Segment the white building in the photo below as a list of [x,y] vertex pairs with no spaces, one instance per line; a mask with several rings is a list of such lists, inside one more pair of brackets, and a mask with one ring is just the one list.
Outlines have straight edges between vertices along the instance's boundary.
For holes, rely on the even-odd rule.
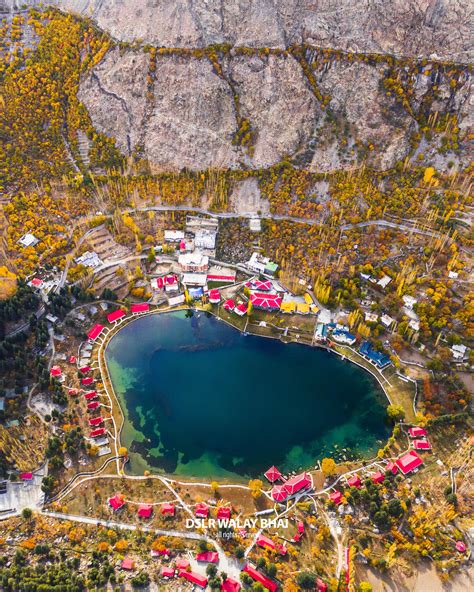
[[27,233],[21,237],[18,242],[23,246],[26,247],[32,247],[36,245],[39,241],[34,235],[30,233]]
[[377,284],[381,286],[384,289],[392,280],[393,279],[386,275],[385,275],[377,281]]
[[381,316],[381,322],[386,328],[390,328],[395,321],[392,317],[387,314],[385,314]]
[[194,240],[195,248],[202,249],[211,250],[215,249],[216,238],[217,232],[208,230],[197,230],[195,234]]
[[468,348],[464,345],[460,344],[458,345],[453,345],[451,348],[452,354],[454,359],[458,361],[463,361],[466,356],[467,350]]
[[276,272],[278,268],[278,264],[274,263],[267,257],[262,256],[259,252],[254,252],[251,257],[247,264],[249,269],[256,272],[273,276]]
[[365,321],[369,322],[374,323],[378,322],[378,314],[371,312],[365,312]]
[[176,306],[184,303],[185,299],[184,294],[181,294],[176,296],[168,298],[168,302],[169,306]]
[[178,263],[180,267],[182,272],[202,273],[208,270],[209,264],[209,257],[205,255],[198,251],[192,253],[188,253],[180,254],[178,258]]
[[410,328],[417,332],[420,330],[420,322],[416,320],[412,319],[411,319],[408,324]]
[[164,241],[167,243],[175,243],[179,242],[184,239],[185,233],[184,235],[184,231],[176,230],[165,230],[164,233]]
[[402,299],[405,305],[408,309],[413,309],[414,306],[417,302],[417,300],[413,297],[409,295],[404,295],[403,294]]
[[88,267],[95,269],[103,263],[95,251],[87,251],[80,256],[76,258],[75,261],[77,264],[81,264]]
[[199,273],[185,273],[182,277],[182,283],[186,286],[197,286],[204,287],[207,282],[207,275]]

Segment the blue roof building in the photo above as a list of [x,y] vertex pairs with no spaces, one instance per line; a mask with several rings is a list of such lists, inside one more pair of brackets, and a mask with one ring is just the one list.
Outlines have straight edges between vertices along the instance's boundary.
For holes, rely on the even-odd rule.
[[368,341],[364,341],[361,346],[359,352],[372,363],[380,369],[384,368],[391,364],[391,361],[389,356],[378,351],[372,348],[372,344]]

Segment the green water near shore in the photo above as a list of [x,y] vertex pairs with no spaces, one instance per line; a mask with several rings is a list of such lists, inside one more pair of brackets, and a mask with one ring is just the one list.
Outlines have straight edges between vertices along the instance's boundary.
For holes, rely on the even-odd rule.
[[142,317],[127,325],[112,338],[104,353],[114,389],[122,405],[126,418],[121,437],[130,454],[129,473],[142,474],[145,469],[196,478],[242,479],[259,475],[273,463],[285,472],[315,466],[317,460],[329,455],[340,458],[374,454],[390,432],[385,416],[386,398],[376,380],[362,369],[323,350],[254,336],[246,336],[212,316],[196,312],[190,319],[182,311]]

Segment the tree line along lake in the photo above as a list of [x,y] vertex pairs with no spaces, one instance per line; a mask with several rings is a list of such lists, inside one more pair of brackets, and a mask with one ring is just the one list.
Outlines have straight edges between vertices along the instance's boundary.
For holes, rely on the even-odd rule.
[[241,480],[257,476],[274,463],[284,472],[314,467],[319,459],[329,455],[339,459],[373,455],[390,433],[385,411],[387,400],[376,380],[365,370],[322,349],[244,334],[211,315],[201,312],[177,311],[144,316],[128,324],[113,336],[105,350],[105,356],[113,387],[123,409],[125,419],[120,443],[128,448],[130,459],[127,470],[140,476],[146,470],[196,478]]

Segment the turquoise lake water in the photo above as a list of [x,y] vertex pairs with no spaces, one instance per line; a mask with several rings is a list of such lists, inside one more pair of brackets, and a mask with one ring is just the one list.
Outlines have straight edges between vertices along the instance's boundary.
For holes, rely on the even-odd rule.
[[387,401],[377,382],[369,373],[325,350],[254,336],[246,336],[212,316],[196,312],[191,318],[181,311],[142,317],[124,327],[111,340],[105,352],[107,364],[115,391],[121,401],[126,419],[122,434],[122,444],[129,449],[128,472],[141,475],[145,469],[184,476],[240,479],[257,476],[274,463],[285,472],[315,466],[317,460],[329,455],[339,458],[373,454],[390,433],[385,411]]

